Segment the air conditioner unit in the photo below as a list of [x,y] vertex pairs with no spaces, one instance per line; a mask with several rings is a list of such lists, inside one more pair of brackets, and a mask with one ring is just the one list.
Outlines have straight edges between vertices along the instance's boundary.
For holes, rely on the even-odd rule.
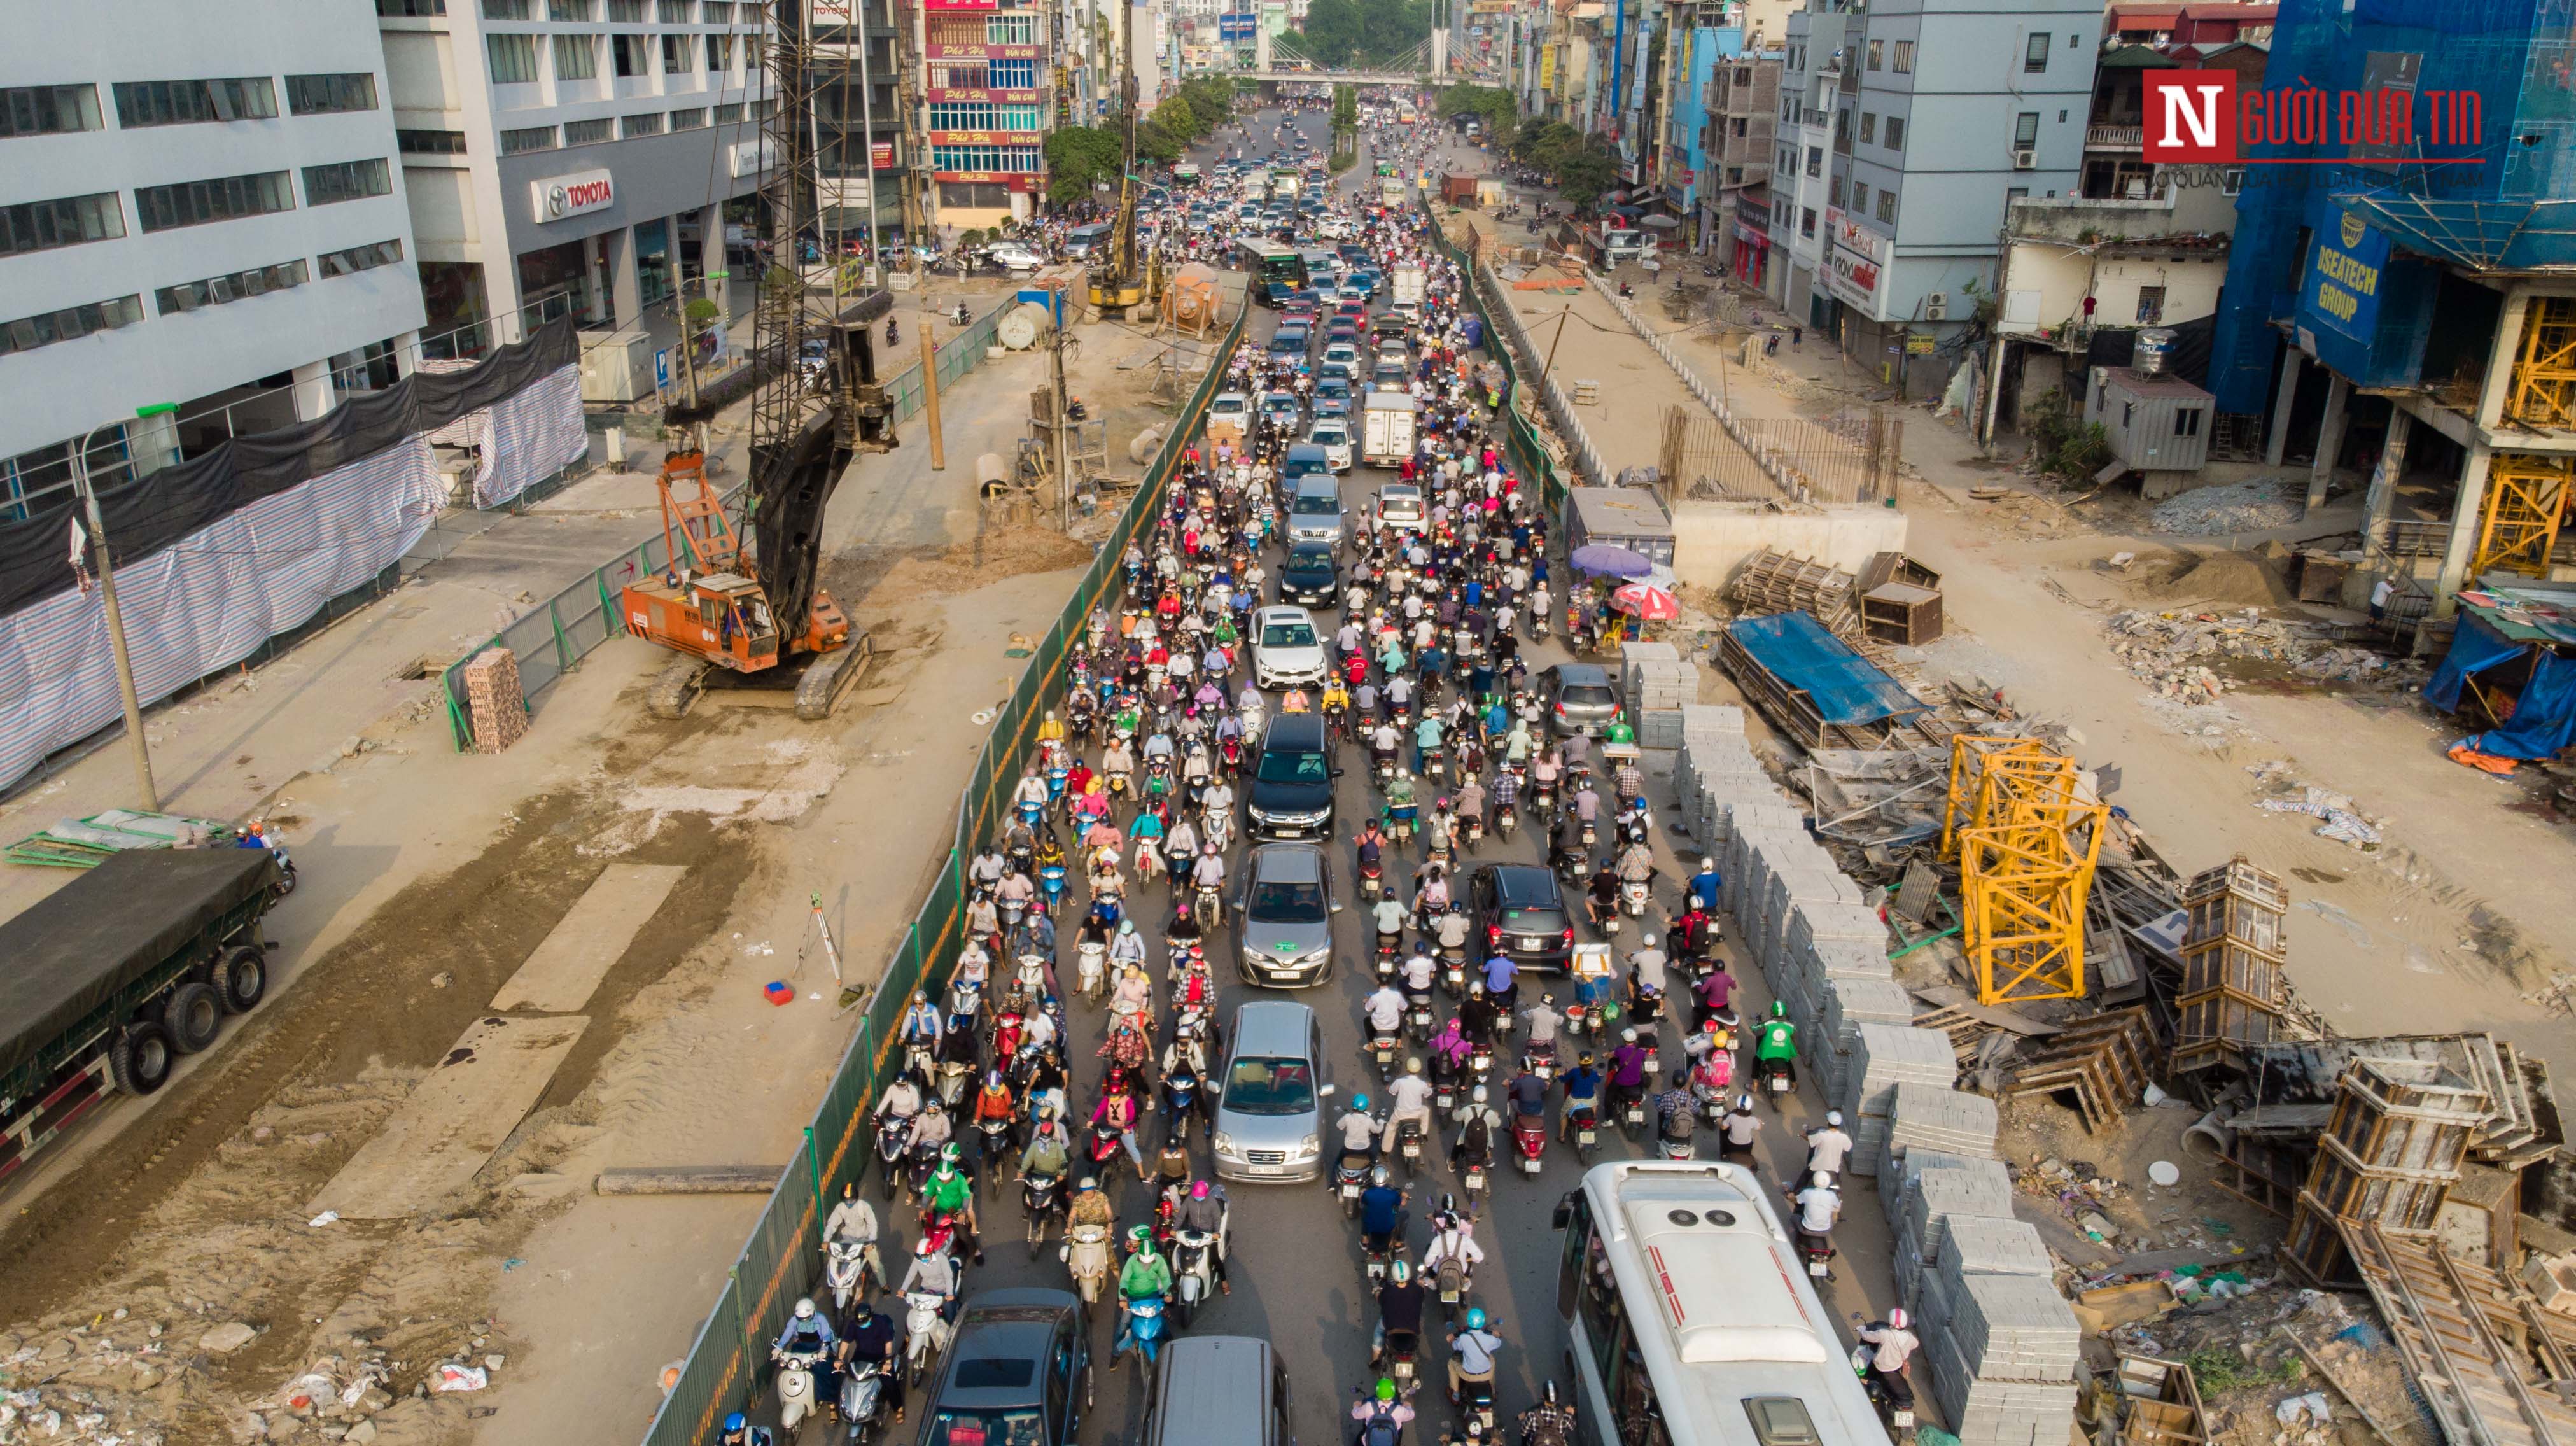
[[2018,149],[2013,152],[2013,165],[2016,170],[2035,170],[2037,161],[2035,149]]
[[1924,319],[1932,321],[1947,320],[1947,293],[1931,293],[1926,296],[1924,307]]

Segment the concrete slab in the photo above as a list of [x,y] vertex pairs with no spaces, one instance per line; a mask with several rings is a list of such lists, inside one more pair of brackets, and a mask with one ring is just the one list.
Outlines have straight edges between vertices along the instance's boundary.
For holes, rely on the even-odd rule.
[[306,1206],[312,1212],[334,1211],[346,1219],[398,1219],[430,1208],[469,1181],[524,1117],[591,1022],[581,1015],[523,1019],[488,1016],[472,1024],[380,1132],[370,1139]]
[[683,865],[610,864],[493,998],[491,1008],[501,1011],[568,1014],[581,1010],[604,977],[687,871]]

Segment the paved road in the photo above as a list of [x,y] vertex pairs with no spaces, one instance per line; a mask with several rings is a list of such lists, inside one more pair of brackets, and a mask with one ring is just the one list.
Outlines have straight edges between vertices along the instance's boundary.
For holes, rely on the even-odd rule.
[[[1281,1351],[1292,1386],[1297,1437],[1308,1444],[1347,1440],[1346,1412],[1353,1388],[1375,1380],[1366,1357],[1375,1319],[1353,1227],[1319,1185],[1237,1185],[1232,1188],[1233,1291],[1202,1311],[1187,1333],[1266,1336]],[[1498,1401],[1507,1421],[1533,1400],[1541,1380],[1568,1378],[1552,1303],[1558,1238],[1549,1221],[1554,1204],[1575,1182],[1582,1165],[1569,1147],[1555,1145],[1537,1180],[1498,1170],[1493,1204],[1476,1230],[1489,1259],[1475,1281],[1475,1303],[1492,1313],[1506,1342]],[[1297,999],[1320,1012],[1340,1100],[1380,1085],[1363,1052],[1358,1006],[1370,988],[1368,923],[1357,901],[1351,853],[1341,845],[1332,850],[1337,893],[1349,906],[1335,918],[1336,971],[1322,986],[1290,994],[1248,987],[1235,978],[1223,946],[1211,947],[1224,1018],[1239,1004],[1255,998]],[[1020,1244],[1025,1232],[1015,1192],[1000,1191],[988,1200],[989,1262],[967,1272],[966,1293],[1026,1285],[1063,1287],[1067,1279],[1051,1248],[1031,1263]],[[1085,1442],[1133,1441],[1143,1406],[1135,1368],[1099,1373],[1096,1403],[1081,1432]],[[1096,1095],[1101,1009],[1074,1003],[1076,1099],[1086,1107]],[[1379,802],[1355,749],[1335,797],[1344,833]],[[1164,887],[1130,888],[1130,912],[1155,938],[1154,977],[1163,980],[1159,925],[1171,902]],[[1439,1398],[1440,1359],[1426,1357],[1418,1440],[1431,1443],[1453,1418]],[[1775,1176],[1804,1157],[1792,1144],[1805,1112],[1795,1106],[1764,1132]],[[1422,1201],[1461,1187],[1446,1167],[1428,1167],[1415,1186],[1412,1255],[1428,1242]],[[1149,1218],[1151,1201],[1130,1170],[1112,1175],[1122,1224]],[[1526,831],[1509,846],[1490,842],[1467,863],[1542,858],[1536,836]],[[1342,483],[1353,509],[1391,473],[1360,468]],[[1884,1248],[1862,1245],[1859,1269],[1841,1272],[1885,1282]],[[1115,1313],[1103,1310],[1093,1326],[1096,1365],[1107,1366]],[[1640,1157],[1648,1152],[1605,1130],[1600,1159]],[[1663,880],[1678,880],[1689,871],[1665,840],[1658,844]],[[1535,670],[1567,657],[1554,643],[1524,649]],[[1864,1193],[1852,1203],[1851,1215],[1874,1228],[1876,1202]],[[1390,852],[1390,876],[1406,876],[1418,854]],[[1254,154],[1269,149],[1273,115],[1254,126]],[[1271,314],[1256,313],[1254,345],[1274,328]],[[1677,1030],[1666,1029],[1668,1071],[1678,1062]],[[1319,149],[1327,141],[1322,117],[1306,120]],[[1678,903],[1675,884],[1659,888],[1659,910]],[[1746,982],[1757,1004],[1768,1001],[1757,974]],[[1336,610],[1319,617],[1326,632],[1339,625]],[[1863,1307],[1856,1298],[1833,1303],[1845,1311]],[[1623,954],[1637,938],[1632,930],[1620,940]],[[1159,1115],[1146,1128],[1159,1139]]]

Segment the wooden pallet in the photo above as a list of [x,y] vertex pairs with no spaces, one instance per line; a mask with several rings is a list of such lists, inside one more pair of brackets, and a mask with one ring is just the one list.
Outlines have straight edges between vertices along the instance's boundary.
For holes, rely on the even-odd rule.
[[2117,1123],[2154,1077],[2150,1062],[2153,1038],[2144,1007],[2132,1007],[2071,1023],[2017,1070],[2005,1093],[2009,1097],[2071,1091],[2089,1133]]
[[[2364,1223],[2345,1227],[2345,1245],[2405,1357],[2426,1402],[2451,1446],[2576,1446],[2576,1412],[2534,1386],[2522,1367],[2526,1331],[2510,1287],[2491,1271],[2453,1259],[2435,1237],[2394,1234]],[[2499,1331],[2498,1318],[2517,1323],[2510,1332]]]

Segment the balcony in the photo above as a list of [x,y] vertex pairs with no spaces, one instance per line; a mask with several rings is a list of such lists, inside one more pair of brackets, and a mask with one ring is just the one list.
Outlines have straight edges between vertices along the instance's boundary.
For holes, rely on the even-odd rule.
[[2094,123],[2087,126],[2085,143],[2088,150],[2143,151],[2143,124]]

